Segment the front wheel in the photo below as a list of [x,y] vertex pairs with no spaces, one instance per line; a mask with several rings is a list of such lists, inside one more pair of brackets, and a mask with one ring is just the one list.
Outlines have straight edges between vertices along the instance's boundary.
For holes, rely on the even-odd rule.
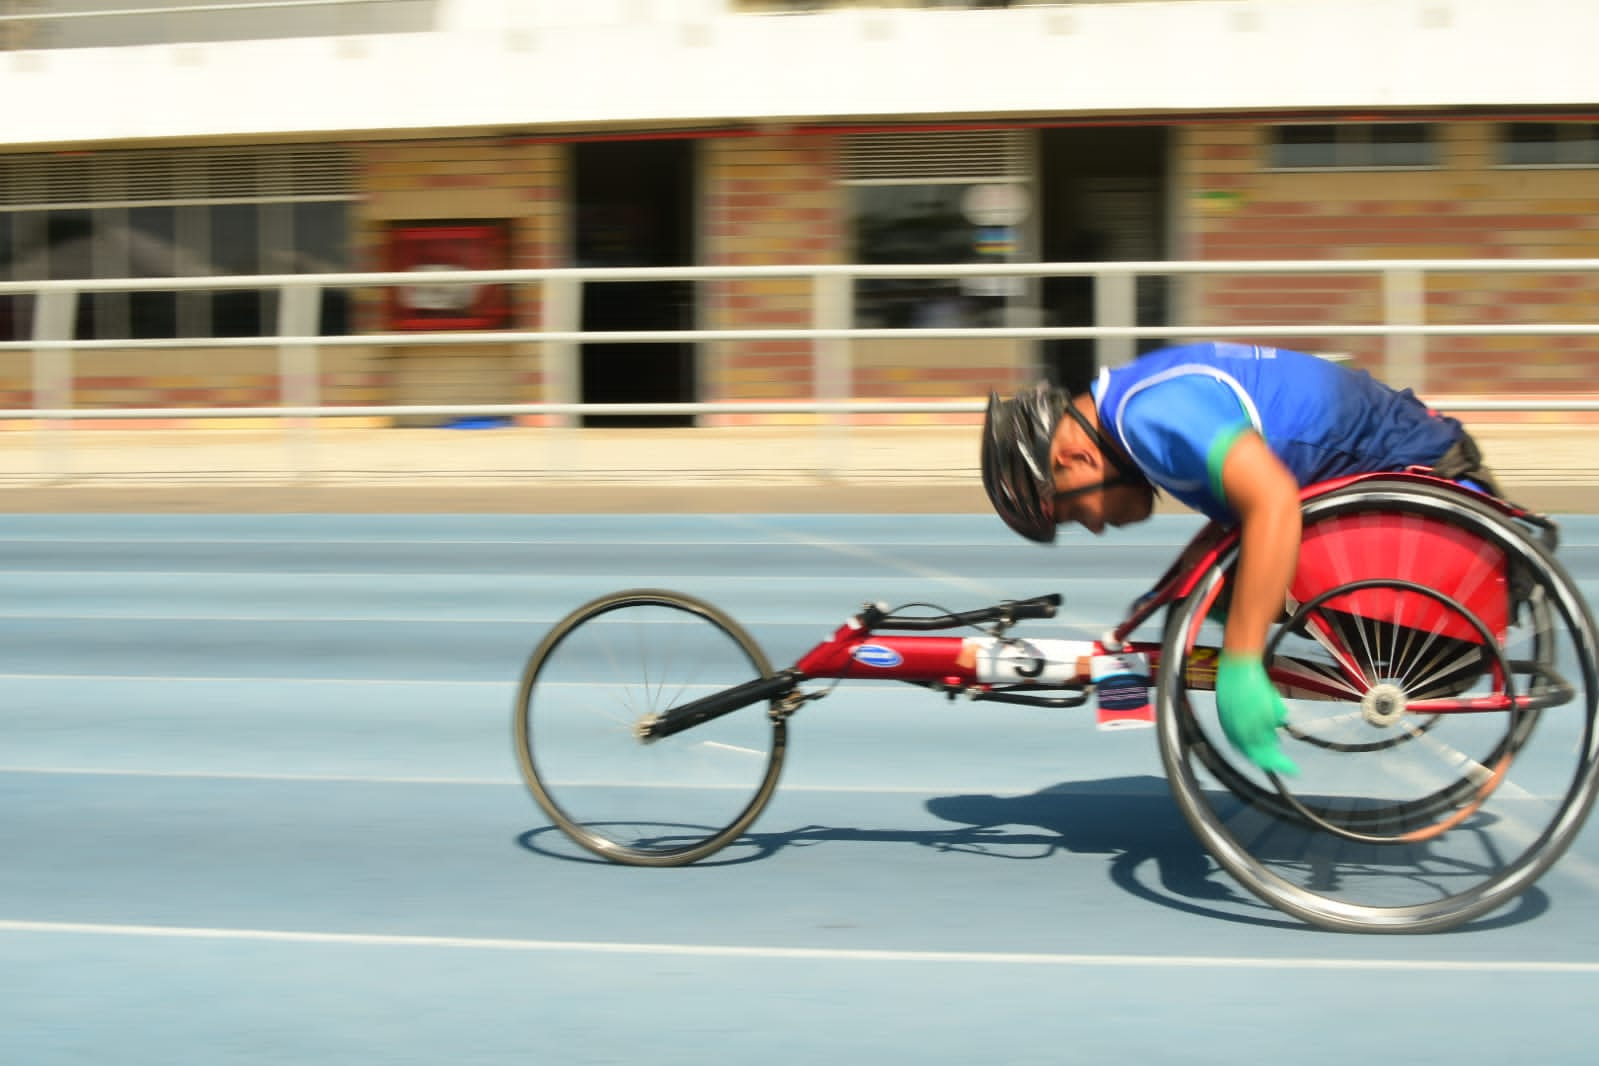
[[775,790],[786,750],[784,721],[765,701],[662,739],[646,741],[639,737],[639,726],[667,708],[772,674],[768,661],[752,637],[730,617],[703,601],[673,591],[633,590],[604,596],[581,607],[556,624],[532,654],[521,677],[514,726],[521,772],[537,803],[556,826],[582,847],[613,862],[643,866],[675,866],[705,858],[739,837],[765,806]]

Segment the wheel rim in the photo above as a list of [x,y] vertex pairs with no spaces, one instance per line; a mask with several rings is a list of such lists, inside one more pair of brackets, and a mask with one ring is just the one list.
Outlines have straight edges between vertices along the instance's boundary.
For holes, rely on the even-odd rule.
[[566,834],[588,850],[614,861],[645,865],[674,865],[704,857],[739,835],[771,796],[784,754],[784,725],[762,705],[749,707],[672,737],[646,743],[637,739],[636,724],[666,707],[771,673],[768,662],[750,637],[726,616],[702,603],[682,596],[633,594],[587,606],[558,626],[531,659],[520,690],[517,720],[518,745],[524,776],[541,807]]
[[[1293,701],[1301,716],[1287,730],[1295,739],[1340,757],[1316,760],[1328,767],[1356,767],[1360,779],[1348,780],[1324,773],[1314,786],[1322,796],[1275,774],[1266,774],[1279,797],[1305,824],[1355,843],[1380,845],[1429,842],[1470,817],[1505,780],[1502,771],[1511,757],[1510,737],[1525,737],[1523,703],[1517,703],[1514,675],[1498,639],[1480,619],[1444,593],[1415,583],[1377,579],[1338,585],[1306,601],[1273,635],[1264,654],[1272,662],[1299,631],[1333,642],[1342,654],[1328,657],[1329,669],[1345,658],[1349,669],[1341,680],[1352,686],[1359,703],[1318,700]],[[1441,639],[1437,633],[1411,630],[1401,636],[1396,626],[1365,617],[1337,617],[1324,606],[1359,592],[1388,592],[1396,603],[1408,598],[1436,601],[1460,630],[1475,631],[1478,641]],[[1476,755],[1462,750],[1445,735],[1455,732],[1450,715],[1417,716],[1409,708],[1430,696],[1454,699],[1469,698],[1473,673],[1480,677],[1483,697],[1502,697],[1514,708],[1475,737]],[[1373,772],[1387,779],[1375,790],[1364,785]],[[1359,797],[1357,804],[1328,800],[1327,795]],[[1408,787],[1395,776],[1418,782]]]
[[[1184,670],[1161,672],[1159,742],[1174,795],[1205,846],[1244,886],[1274,906],[1330,929],[1369,931],[1423,931],[1447,928],[1511,900],[1555,860],[1581,826],[1596,787],[1594,638],[1591,617],[1562,569],[1504,522],[1407,489],[1373,496],[1362,505],[1466,523],[1534,574],[1533,589],[1506,623],[1502,660],[1512,664],[1515,683],[1536,696],[1549,687],[1527,661],[1538,659],[1554,664],[1574,688],[1563,703],[1520,715],[1446,715],[1401,743],[1333,744],[1316,745],[1283,733],[1284,747],[1305,771],[1287,798],[1227,746],[1213,717],[1213,694],[1189,688]],[[1331,796],[1313,780],[1317,760],[1341,758],[1374,763],[1452,751],[1472,753],[1457,759],[1461,778],[1409,784],[1404,794],[1369,792],[1365,797]],[[1205,580],[1168,629],[1167,655],[1189,644],[1219,642],[1220,629],[1203,616],[1222,576],[1219,570]],[[1497,775],[1482,802],[1427,840],[1410,842],[1382,806],[1442,826],[1460,809],[1459,794],[1483,791],[1471,775]],[[1348,501],[1330,501],[1321,514],[1360,510]],[[1343,833],[1326,830],[1330,817]],[[1310,797],[1311,811],[1295,810]],[[1318,513],[1307,506],[1307,525]],[[1301,735],[1314,731],[1298,720]]]

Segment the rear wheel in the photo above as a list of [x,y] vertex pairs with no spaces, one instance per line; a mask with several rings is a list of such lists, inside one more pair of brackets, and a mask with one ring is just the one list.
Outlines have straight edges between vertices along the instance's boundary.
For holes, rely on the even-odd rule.
[[602,597],[577,609],[556,625],[533,652],[521,677],[514,727],[521,774],[543,812],[577,844],[609,860],[630,865],[669,866],[690,863],[716,852],[742,834],[773,796],[786,751],[784,722],[764,701],[659,740],[640,740],[638,728],[663,710],[773,673],[754,639],[730,617],[705,602],[681,594],[655,590],[633,590]]
[[1530,886],[1569,845],[1584,821],[1599,783],[1594,623],[1582,598],[1560,565],[1514,521],[1458,492],[1411,483],[1369,481],[1306,503],[1302,560],[1291,595],[1297,606],[1272,629],[1271,673],[1290,710],[1283,747],[1302,769],[1298,777],[1281,779],[1247,764],[1221,733],[1203,650],[1220,647],[1222,627],[1212,611],[1228,594],[1237,551],[1219,557],[1169,617],[1161,661],[1189,666],[1160,672],[1157,733],[1173,795],[1208,851],[1244,886],[1271,905],[1325,928],[1353,931],[1419,932],[1448,928],[1501,906]]

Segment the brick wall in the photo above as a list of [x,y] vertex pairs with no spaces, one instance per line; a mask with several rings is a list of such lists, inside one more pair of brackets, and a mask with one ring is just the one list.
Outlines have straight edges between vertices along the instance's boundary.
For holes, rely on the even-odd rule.
[[[487,138],[372,143],[361,147],[361,186],[368,192],[360,208],[356,230],[357,270],[387,270],[385,237],[391,224],[402,221],[508,219],[511,230],[512,268],[540,269],[565,265],[565,149],[560,145]],[[392,346],[379,356],[390,403],[490,403],[537,402],[546,398],[542,346],[535,343],[494,347],[475,345]],[[530,330],[542,325],[540,286],[520,286],[514,293],[512,328]],[[385,329],[382,292],[361,293],[357,327],[364,331]]]
[[[1599,258],[1599,189],[1592,170],[1512,169],[1494,166],[1495,123],[1461,122],[1443,125],[1439,167],[1418,171],[1274,172],[1264,170],[1267,127],[1246,125],[1195,126],[1183,131],[1179,161],[1190,224],[1189,258],[1208,259]],[[1415,343],[1426,360],[1412,384],[1427,395],[1565,394],[1594,392],[1596,337],[1430,337]],[[1185,320],[1201,322],[1224,334],[1227,326],[1308,323],[1374,324],[1382,322],[1382,286],[1373,274],[1283,276],[1209,276],[1188,281]],[[1424,279],[1425,321],[1436,324],[1555,324],[1593,321],[1599,311],[1599,274],[1498,272],[1481,274],[1436,274]],[[1356,363],[1380,375],[1393,367],[1384,339],[1340,337],[1281,338],[1284,346],[1351,353]]]
[[[774,134],[703,141],[700,160],[704,201],[701,260],[707,265],[804,265],[841,263],[845,254],[843,204],[834,181],[833,142],[822,138]],[[703,346],[701,361],[704,400],[798,400],[815,394],[813,344],[805,339],[720,342]],[[811,326],[812,293],[808,279],[777,278],[710,282],[702,289],[703,317],[708,328],[787,329]],[[746,422],[750,417],[732,415],[706,420],[711,423]]]
[[[98,408],[180,408],[273,406],[284,401],[277,348],[269,346],[260,348],[91,349],[71,354],[72,382],[66,404],[90,412]],[[386,402],[387,389],[374,352],[363,345],[321,349],[318,387],[322,404],[359,405]],[[0,404],[14,409],[34,406],[29,358],[11,360],[0,382]],[[122,420],[117,424],[126,429],[153,423]],[[8,421],[0,429],[17,428],[22,424]]]
[[[140,350],[85,350],[74,355],[74,404],[81,407],[236,407],[271,406],[285,402],[276,347],[223,349],[189,348],[164,351]],[[385,402],[385,384],[377,368],[377,352],[363,346],[320,349],[317,388],[321,404],[359,405]]]
[[[1592,169],[1507,169],[1494,166],[1494,123],[1443,124],[1440,166],[1416,171],[1274,172],[1264,170],[1266,126],[1239,123],[1186,126],[1175,138],[1175,229],[1183,238],[1177,256],[1198,259],[1599,258],[1599,184]],[[485,137],[373,142],[357,146],[362,199],[353,206],[355,269],[384,269],[387,227],[400,220],[503,219],[511,222],[514,267],[566,266],[567,146],[557,143]],[[837,184],[837,141],[829,136],[770,133],[698,141],[701,195],[700,262],[710,265],[845,263],[853,256],[848,189]],[[537,401],[548,398],[540,344],[499,347],[323,348],[320,387],[324,402],[337,404]],[[84,406],[264,405],[279,401],[275,350],[77,352],[74,403]],[[1595,337],[1427,338],[1415,385],[1430,396],[1557,396],[1595,393]],[[1350,273],[1290,276],[1206,275],[1183,280],[1174,320],[1198,323],[1207,335],[1226,336],[1230,326],[1293,323],[1381,323],[1384,294],[1375,275]],[[1025,343],[858,341],[848,395],[866,398],[966,398],[1015,385],[1029,361]],[[1437,274],[1427,278],[1423,301],[1429,322],[1532,324],[1590,321],[1599,313],[1599,275],[1559,271],[1546,273]],[[701,400],[803,400],[815,395],[813,344],[805,339],[706,343],[700,353]],[[702,323],[710,328],[801,328],[811,325],[812,295],[804,278],[703,283]],[[1286,346],[1350,354],[1357,364],[1391,380],[1396,347],[1381,339],[1327,336],[1276,338]],[[539,288],[529,285],[516,294],[514,328],[537,329],[543,322]],[[380,292],[357,293],[355,327],[385,329]],[[31,404],[25,365],[16,361],[0,386],[12,407]]]

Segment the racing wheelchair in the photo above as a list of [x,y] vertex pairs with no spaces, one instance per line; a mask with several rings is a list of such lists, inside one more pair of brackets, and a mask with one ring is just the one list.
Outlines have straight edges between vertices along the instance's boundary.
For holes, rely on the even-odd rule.
[[1175,802],[1206,851],[1243,887],[1288,915],[1334,931],[1431,932],[1454,927],[1514,901],[1564,853],[1581,829],[1599,787],[1595,627],[1588,607],[1556,557],[1558,527],[1541,515],[1455,483],[1415,472],[1349,477],[1305,489],[1299,564],[1265,652],[1268,673],[1290,708],[1282,740],[1301,773],[1288,778],[1258,769],[1227,744],[1217,719],[1213,684],[1239,545],[1235,531],[1212,523],[1201,530],[1119,624],[1097,641],[1022,637],[1017,624],[1052,617],[1062,599],[1056,594],[950,614],[901,613],[869,603],[788,668],[775,669],[745,629],[718,608],[682,593],[644,589],[615,592],[581,606],[554,626],[532,653],[520,680],[513,726],[521,771],[539,807],[575,843],[615,863],[669,867],[703,859],[742,836],[776,792],[793,714],[846,679],[894,680],[957,698],[1055,708],[1081,707],[1097,694],[1095,662],[1146,663],[1161,761]]

